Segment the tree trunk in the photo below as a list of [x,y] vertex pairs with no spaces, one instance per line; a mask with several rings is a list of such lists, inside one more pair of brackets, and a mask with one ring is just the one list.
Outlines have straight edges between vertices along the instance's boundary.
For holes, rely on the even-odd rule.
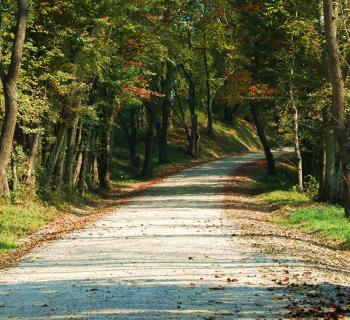
[[[78,190],[81,195],[83,195],[85,190],[86,176],[86,172],[88,167],[89,159],[89,151],[91,135],[91,130],[88,130],[85,140],[85,141],[82,154],[82,162],[79,175],[78,186]],[[108,183],[108,186],[109,188],[109,184]],[[108,182],[109,183],[109,179]]]
[[173,75],[173,67],[171,62],[167,61],[164,64],[165,71],[164,74],[165,74],[161,82],[161,89],[164,95],[161,107],[161,122],[159,128],[158,142],[159,148],[159,164],[163,164],[168,162],[168,136],[169,122],[171,110],[171,87]]
[[186,122],[186,120],[185,111],[180,97],[176,89],[176,87],[174,87],[175,96],[177,101],[178,109],[179,107],[180,114],[178,114],[178,118],[185,132],[187,138],[188,144],[190,146],[191,138],[190,130]]
[[325,201],[325,191],[326,171],[326,145],[325,138],[323,135],[322,140],[322,149],[319,154],[320,162],[321,165],[319,169],[319,181],[320,181],[319,185],[319,189],[318,200],[321,201]]
[[78,114],[73,121],[73,123],[70,129],[69,135],[68,146],[67,154],[66,167],[66,171],[65,178],[68,190],[71,190],[73,187],[74,164],[74,163],[76,151],[77,133],[77,128],[79,119]]
[[336,24],[337,20],[335,14],[332,0],[323,0],[326,39],[328,70],[333,92],[331,114],[335,127],[337,139],[339,145],[341,161],[342,161],[343,189],[343,198],[345,213],[346,217],[350,217],[350,146],[348,136],[348,125],[345,112],[345,94],[344,81],[341,68],[337,38],[337,33]]
[[11,61],[7,72],[6,72],[3,61],[2,52],[0,52],[0,75],[3,86],[5,105],[5,112],[0,139],[0,200],[5,191],[6,183],[6,169],[11,156],[14,134],[17,118],[17,82],[20,70],[24,43],[25,39],[27,20],[27,9],[28,5],[26,0],[17,0],[17,4],[18,10],[16,19],[17,21],[15,35],[12,48],[11,57]]
[[193,136],[194,142],[194,151],[196,156],[198,155],[199,151],[200,136],[199,131],[199,126],[197,113],[196,115],[195,113],[194,120],[192,123],[192,129],[194,137]]
[[[128,115],[127,119],[121,117],[120,123],[125,135],[127,139],[128,146],[130,159],[130,163],[133,169],[138,173],[140,169],[140,157],[138,153],[137,147],[138,141],[138,134],[137,111],[137,107],[132,107],[127,110]],[[130,131],[129,129],[130,126]]]
[[74,186],[78,185],[77,184],[77,183],[81,169],[83,158],[83,149],[82,151],[83,146],[80,146],[76,157],[76,161],[74,170],[73,185]]
[[67,135],[65,135],[59,154],[56,165],[55,169],[55,173],[54,175],[55,179],[54,184],[54,189],[57,193],[61,193],[62,189],[62,185],[64,172],[64,166],[66,150],[67,142]]
[[209,135],[213,135],[213,124],[212,103],[212,96],[210,78],[211,77],[209,65],[208,61],[207,42],[207,35],[205,30],[204,37],[204,45],[203,52],[204,64],[206,79],[205,81],[206,85],[206,96],[207,116],[207,131]]
[[168,162],[168,134],[170,107],[169,105],[165,106],[165,103],[163,103],[162,108],[162,120],[159,126],[158,144],[159,148],[159,155],[158,160],[159,164],[164,164]]
[[16,191],[17,190],[18,180],[17,167],[16,160],[16,156],[15,152],[13,152],[11,158],[11,186],[10,188],[12,192]]
[[336,139],[333,126],[327,125],[325,135],[325,154],[326,158],[325,165],[326,163],[325,172],[325,180],[324,191],[325,195],[324,200],[333,203],[336,201]]
[[229,125],[233,125],[234,123],[235,118],[240,106],[239,104],[235,104],[234,107],[228,106],[225,107],[224,112],[224,122]]
[[58,158],[64,142],[66,136],[67,130],[67,126],[65,123],[60,125],[59,130],[57,136],[57,140],[50,153],[50,155],[46,166],[47,168],[48,177],[49,181],[51,181],[52,175],[56,166]]
[[94,154],[92,158],[92,164],[91,162],[92,170],[92,183],[94,187],[97,185],[99,180],[98,175],[98,163],[96,154]]
[[83,141],[82,136],[83,138],[83,133],[84,129],[82,124],[81,123],[78,129],[77,140],[76,144],[75,159],[73,173],[73,189],[77,184],[77,183],[79,176],[80,171],[82,162],[83,145]]
[[[83,126],[83,125],[82,122],[77,130],[76,144],[76,148],[75,152],[74,159],[77,159],[78,155],[79,154],[81,150],[80,149],[82,140]],[[75,173],[74,169],[73,170]]]
[[257,107],[252,101],[250,105],[251,110],[259,138],[263,146],[267,162],[267,167],[269,175],[270,174],[276,174],[274,157],[271,151],[268,140],[266,136],[264,125],[259,115]]
[[110,173],[111,151],[111,140],[115,110],[114,106],[104,106],[103,111],[103,120],[102,118],[103,123],[100,129],[100,141],[99,164],[99,174],[100,188],[103,190],[109,190],[110,186]]
[[27,184],[33,184],[33,180],[32,178],[35,167],[36,158],[37,156],[39,143],[40,135],[39,133],[35,133],[33,137],[33,139],[30,151],[28,157],[26,166],[26,170],[24,176],[24,182]]
[[189,108],[191,116],[191,124],[190,139],[188,151],[189,155],[196,157],[198,148],[197,137],[199,129],[198,128],[198,120],[196,112],[196,89],[195,85],[193,81],[191,72],[187,72],[187,78],[189,86],[188,87],[188,98]]
[[300,191],[303,191],[304,187],[303,186],[303,163],[301,151],[300,147],[299,134],[299,117],[298,108],[295,100],[293,88],[290,88],[290,95],[291,103],[294,114],[294,141],[295,153],[297,164],[298,183],[298,187]]
[[336,175],[335,182],[336,180],[335,186],[336,184],[335,193],[335,198],[337,202],[342,200],[343,185],[342,180],[342,163],[340,160],[337,166],[336,164]]
[[132,166],[136,171],[138,173],[140,169],[140,157],[138,153],[137,146],[138,139],[137,118],[137,112],[136,108],[132,108],[129,112],[130,112],[130,121],[131,125],[130,136],[129,144],[130,158]]
[[156,103],[150,104],[152,103],[147,103],[146,107],[148,112],[148,118],[149,118],[147,131],[145,141],[145,154],[143,167],[141,175],[145,178],[152,176],[152,160],[153,156],[154,138],[154,134],[156,123]]
[[7,195],[8,196],[10,192],[9,181],[8,183],[8,178],[6,177],[4,185],[4,190],[3,195]]
[[336,138],[334,132],[332,128],[328,128],[326,134],[326,161],[325,188],[327,195],[327,200],[333,203],[335,202],[336,192],[336,176],[335,172],[336,162]]
[[192,73],[191,71],[187,71],[185,67],[181,66],[188,83],[188,100],[189,108],[191,116],[191,128],[190,139],[188,149],[188,154],[193,157],[196,157],[199,145],[199,135],[198,120],[196,110],[196,87],[194,82]]

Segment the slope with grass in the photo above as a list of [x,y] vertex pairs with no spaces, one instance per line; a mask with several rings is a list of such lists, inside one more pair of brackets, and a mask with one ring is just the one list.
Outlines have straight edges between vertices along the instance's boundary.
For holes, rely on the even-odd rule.
[[[178,165],[195,161],[216,159],[226,155],[247,152],[251,152],[260,149],[260,141],[256,134],[255,129],[252,124],[242,119],[237,118],[233,126],[228,125],[218,120],[214,124],[214,134],[210,136],[206,133],[205,123],[205,119],[204,115],[200,115],[200,147],[198,156],[195,159],[186,154],[187,146],[187,142],[184,130],[175,126],[170,132],[168,149],[169,163],[161,166],[157,165],[158,153],[157,146],[155,146],[153,157],[154,169],[154,175],[159,175],[170,168]],[[137,178],[137,174],[134,169],[130,167],[129,155],[126,141],[121,134],[114,134],[113,160],[112,175],[116,181],[133,179]],[[141,163],[143,160],[143,154],[144,146],[142,143],[137,147],[141,158]]]
[[316,232],[333,240],[339,243],[339,248],[348,249],[350,248],[350,224],[349,220],[345,218],[343,208],[339,206],[322,204],[317,206],[313,205],[306,207],[295,209],[287,215],[276,220],[276,222],[284,226],[297,227]]
[[333,245],[337,248],[343,249],[350,248],[350,221],[345,218],[344,211],[340,206],[315,202],[314,199],[316,189],[311,182],[306,184],[306,192],[302,193],[297,190],[296,186],[295,167],[290,164],[290,157],[282,157],[278,165],[278,170],[276,176],[269,176],[263,172],[255,173],[253,177],[257,184],[262,189],[262,193],[259,199],[264,203],[272,206],[276,211],[277,215],[273,220],[276,224],[287,227],[296,228],[303,230],[309,233],[317,234],[321,240]]
[[30,201],[30,202],[18,204],[3,204],[0,208],[0,255],[5,253],[10,250],[16,248],[19,244],[21,239],[37,230],[54,219],[55,215],[58,215],[58,212],[54,206],[45,205],[37,201]]

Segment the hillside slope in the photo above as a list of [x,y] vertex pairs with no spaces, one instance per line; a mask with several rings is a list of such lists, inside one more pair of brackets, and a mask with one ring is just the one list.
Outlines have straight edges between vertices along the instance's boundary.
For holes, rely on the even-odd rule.
[[[239,153],[254,151],[260,148],[260,142],[253,125],[242,119],[238,118],[232,127],[220,121],[216,121],[214,125],[214,134],[209,137],[203,124],[200,129],[200,146],[198,158],[194,159],[186,154],[187,146],[187,142],[184,131],[176,127],[169,133],[169,164],[158,166],[157,161],[158,151],[156,146],[154,152],[154,174],[157,175],[170,167],[196,160],[195,161],[216,159],[225,155]],[[130,167],[128,150],[122,137],[115,137],[114,145],[115,144],[112,168],[113,178],[116,180],[128,180],[138,178],[134,170]],[[142,144],[139,148],[142,163],[143,159],[142,155],[144,147]]]

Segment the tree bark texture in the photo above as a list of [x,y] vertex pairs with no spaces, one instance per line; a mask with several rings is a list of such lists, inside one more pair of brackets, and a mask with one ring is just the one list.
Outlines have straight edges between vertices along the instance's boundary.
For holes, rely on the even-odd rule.
[[170,121],[171,109],[171,94],[173,78],[173,65],[169,60],[164,63],[164,74],[161,81],[161,89],[164,96],[161,106],[161,120],[159,128],[158,140],[159,152],[159,164],[163,164],[168,162],[168,134]]
[[251,102],[250,105],[251,110],[259,138],[263,146],[267,162],[267,167],[269,175],[270,174],[274,174],[276,173],[274,157],[271,151],[271,150],[265,131],[264,125],[260,115],[259,116],[258,107],[253,103],[255,102]]
[[111,143],[113,124],[114,122],[115,110],[114,106],[104,106],[103,111],[103,117],[102,122],[100,129],[100,141],[99,164],[99,176],[100,188],[104,190],[109,190],[110,186],[110,174],[111,152]]
[[346,120],[345,107],[345,93],[344,80],[341,69],[339,49],[337,39],[337,32],[336,23],[337,19],[335,13],[332,0],[323,0],[325,26],[327,61],[330,81],[332,86],[332,101],[331,116],[334,123],[342,164],[343,192],[343,202],[346,216],[350,218],[350,146],[348,134],[348,121]]
[[303,191],[304,188],[303,183],[303,162],[300,145],[299,134],[299,112],[297,104],[295,98],[293,88],[290,88],[290,95],[291,103],[294,115],[294,145],[295,153],[297,164],[298,186],[299,190]]
[[145,156],[141,176],[142,174],[142,177],[146,178],[152,175],[152,160],[154,143],[154,139],[156,123],[156,103],[147,103],[146,107],[148,115],[148,126],[145,139]]
[[1,199],[6,187],[6,169],[10,159],[12,150],[14,133],[16,125],[18,109],[17,106],[17,82],[20,70],[27,24],[27,16],[28,4],[26,0],[17,0],[17,7],[18,9],[16,19],[17,20],[16,24],[15,35],[12,48],[10,64],[6,72],[1,53],[0,54],[0,75],[3,86],[5,102],[5,112],[0,139],[0,199]]

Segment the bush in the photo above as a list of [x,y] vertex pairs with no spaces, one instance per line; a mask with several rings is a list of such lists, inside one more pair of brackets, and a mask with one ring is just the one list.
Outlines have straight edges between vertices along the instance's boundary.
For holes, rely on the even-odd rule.
[[319,188],[319,184],[316,178],[310,175],[309,175],[305,177],[305,181],[304,185],[305,189],[305,193],[307,194],[309,198],[315,200],[318,195]]

